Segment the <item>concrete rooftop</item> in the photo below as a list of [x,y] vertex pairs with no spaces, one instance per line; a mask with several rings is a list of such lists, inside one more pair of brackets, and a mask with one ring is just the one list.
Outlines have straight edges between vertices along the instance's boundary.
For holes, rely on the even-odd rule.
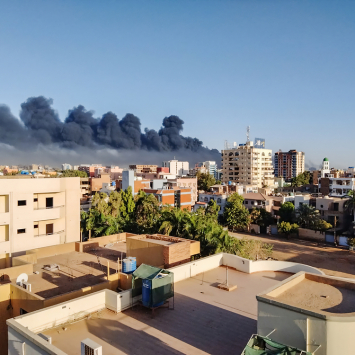
[[343,314],[355,312],[355,306],[354,302],[355,296],[355,283],[346,281],[333,279],[329,277],[304,273],[300,273],[293,276],[288,280],[278,285],[272,290],[268,290],[266,294],[258,296],[262,298],[277,302],[285,307],[289,306],[325,315],[330,313]]
[[[44,258],[39,258],[34,266],[34,271],[39,273],[29,275],[28,281],[31,285],[31,292],[46,299],[86,287],[95,285],[106,281],[105,277],[107,272],[107,262],[109,262],[110,274],[116,273],[121,270],[121,265],[117,260],[125,257],[126,244],[123,242],[118,242],[108,248],[102,247],[95,248],[95,250],[83,253],[74,251],[68,253],[60,254]],[[45,271],[43,267],[52,264],[58,264],[61,270],[51,271]],[[99,257],[100,262],[99,264],[97,256]]]
[[252,334],[256,332],[257,307],[256,294],[276,285],[282,280],[286,279],[291,274],[276,272],[261,272],[253,274],[248,274],[229,269],[229,284],[236,284],[239,288],[230,292],[224,291],[217,288],[218,284],[226,281],[226,267],[220,267],[175,284],[175,310],[157,309],[155,318],[151,318],[151,311],[143,307],[138,306],[117,314],[106,309],[91,315],[87,318],[80,321],[44,331],[44,334],[52,337],[52,344],[68,354],[72,355],[80,353],[80,341],[89,338],[103,346],[103,354],[107,355],[128,354],[165,354],[240,354]]

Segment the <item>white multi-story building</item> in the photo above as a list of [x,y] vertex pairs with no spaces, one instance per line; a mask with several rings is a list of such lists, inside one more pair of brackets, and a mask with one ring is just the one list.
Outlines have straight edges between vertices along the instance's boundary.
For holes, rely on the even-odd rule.
[[164,161],[162,164],[163,167],[168,167],[169,169],[170,174],[175,174],[173,175],[181,176],[188,175],[189,171],[189,162],[185,161],[172,160],[168,161]]
[[222,172],[223,170],[222,180],[224,183],[233,182],[243,185],[252,185],[260,187],[274,185],[274,169],[272,163],[272,150],[259,147],[254,147],[253,142],[248,141],[246,144],[240,144],[239,146],[228,149],[222,150]]
[[72,165],[68,164],[69,163],[66,163],[62,164],[62,168],[63,172],[65,170],[72,170],[73,169]]
[[19,252],[22,252],[27,250],[71,242],[80,241],[80,178],[56,178],[22,179],[0,178],[0,258],[5,258]]

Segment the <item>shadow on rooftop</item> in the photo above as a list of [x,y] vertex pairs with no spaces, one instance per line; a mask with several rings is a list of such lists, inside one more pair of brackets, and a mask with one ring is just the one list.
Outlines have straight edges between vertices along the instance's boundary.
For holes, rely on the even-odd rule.
[[55,273],[43,272],[41,277],[48,282],[52,284],[58,286],[53,288],[48,288],[34,293],[39,296],[44,298],[48,298],[56,296],[65,293],[80,289],[86,287],[98,284],[106,281],[103,277],[103,275],[96,275],[98,276],[88,274],[78,277],[73,277],[60,271]]
[[154,354],[155,355],[182,355],[183,353],[170,347],[169,345],[156,337],[149,334],[145,331],[147,327],[144,327],[138,330],[123,324],[120,320],[110,319],[104,319],[98,318],[88,320],[86,324],[89,333],[93,334],[101,340],[127,354],[144,355]]
[[[142,307],[137,307],[128,310],[123,313],[143,323],[147,326],[155,328],[179,340],[210,354],[238,354],[242,352],[251,335],[257,331],[257,321],[241,315],[186,296],[181,294],[175,293],[175,310],[159,309],[156,312],[155,318],[151,318],[151,311]],[[154,354],[153,350],[150,354]]]

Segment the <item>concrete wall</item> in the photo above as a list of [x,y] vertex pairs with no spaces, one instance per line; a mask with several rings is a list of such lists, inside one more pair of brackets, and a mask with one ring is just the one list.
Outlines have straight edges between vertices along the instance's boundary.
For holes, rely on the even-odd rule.
[[[69,322],[73,322],[84,318],[91,313],[107,308],[117,313],[131,307],[132,303],[131,290],[129,290],[118,293],[106,289],[95,293],[53,306],[21,316],[7,321],[8,326],[9,346],[9,355],[22,354],[22,344],[25,343],[25,355],[36,354],[66,355],[65,353],[45,341],[36,334],[52,327]],[[140,297],[133,298],[135,304]]]
[[190,243],[191,242],[188,241],[184,242],[180,242],[168,245],[165,245],[163,249],[163,257],[165,268],[172,267],[178,265],[182,263],[185,263],[190,261]]
[[126,243],[127,251],[127,256],[137,257],[137,266],[141,265],[142,263],[154,266],[160,267],[164,267],[164,253],[163,255],[164,245],[155,243],[153,239],[150,243],[150,241],[144,235],[128,238]]
[[321,232],[308,229],[300,228],[299,227],[298,234],[300,239],[311,240],[319,241],[321,242],[325,242],[325,234]]
[[[327,352],[326,345],[326,332],[316,332],[317,327],[324,328],[325,326],[325,321],[318,318],[276,306],[276,305],[258,302],[258,314],[257,333],[265,336],[275,329],[277,330],[272,335],[272,339],[288,345],[297,347],[303,350],[313,351],[318,347],[311,344],[322,344],[322,347],[317,351],[316,355],[346,354],[347,352],[336,351],[334,352]],[[310,338],[308,335],[308,330],[311,336]]]

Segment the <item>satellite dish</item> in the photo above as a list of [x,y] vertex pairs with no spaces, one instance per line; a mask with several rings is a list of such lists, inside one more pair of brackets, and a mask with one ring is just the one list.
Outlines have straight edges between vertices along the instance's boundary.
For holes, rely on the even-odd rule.
[[27,282],[28,280],[28,275],[25,273],[23,273],[19,275],[16,280],[16,284],[21,286],[23,282]]

